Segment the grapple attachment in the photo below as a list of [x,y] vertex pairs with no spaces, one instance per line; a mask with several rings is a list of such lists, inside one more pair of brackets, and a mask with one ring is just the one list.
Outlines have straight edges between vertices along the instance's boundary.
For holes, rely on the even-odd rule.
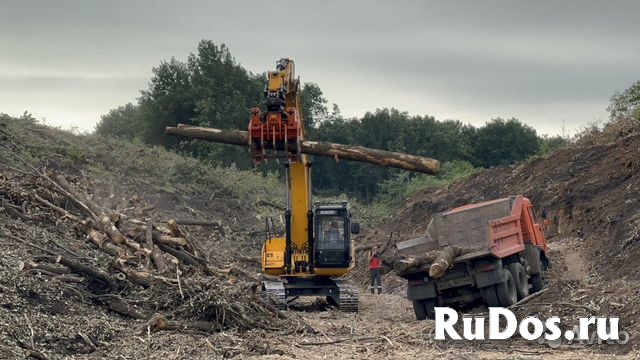
[[253,108],[251,119],[249,125],[250,149],[254,163],[258,165],[270,158],[278,159],[281,158],[286,158],[293,162],[297,162],[301,156],[300,148],[300,144],[302,140],[302,129],[299,117],[296,108],[290,107],[283,111],[270,111],[263,114],[259,108]]

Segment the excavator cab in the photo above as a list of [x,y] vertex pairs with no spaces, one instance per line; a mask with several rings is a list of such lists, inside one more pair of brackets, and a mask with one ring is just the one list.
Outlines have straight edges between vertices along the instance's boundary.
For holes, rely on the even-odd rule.
[[359,233],[359,227],[357,223],[352,223],[346,202],[338,205],[320,205],[316,204],[314,220],[315,237],[315,268],[349,268],[352,261],[352,246],[351,239],[352,229]]

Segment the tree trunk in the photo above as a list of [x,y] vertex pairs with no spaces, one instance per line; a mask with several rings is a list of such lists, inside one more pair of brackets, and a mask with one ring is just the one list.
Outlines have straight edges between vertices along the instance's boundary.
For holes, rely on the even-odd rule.
[[[217,220],[208,220],[188,219],[177,219],[173,220],[170,220],[166,222],[172,221],[176,223],[178,225],[186,225],[205,226],[217,227],[221,226],[221,221]],[[284,211],[284,206],[283,209]]]
[[166,258],[164,253],[154,244],[153,239],[153,225],[151,221],[149,221],[146,228],[145,233],[145,248],[151,251],[151,257],[157,269],[160,273],[164,273],[167,269]]
[[395,260],[393,263],[393,270],[397,275],[401,275],[405,274],[410,271],[408,270],[417,269],[427,265],[431,263],[436,259],[436,255],[433,253],[428,253],[418,257],[411,257]]
[[[399,168],[405,170],[425,173],[433,175],[439,172],[439,162],[433,159],[400,153],[355,146],[327,142],[309,141],[302,141],[300,151],[305,154],[321,156],[375,164],[381,166]],[[212,128],[207,128],[178,124],[178,127],[167,127],[165,131],[166,134],[200,139],[235,145],[246,146],[250,145],[248,132],[237,130],[223,130]]]
[[126,250],[120,247],[115,244],[106,236],[102,233],[92,228],[87,226],[85,227],[85,231],[91,241],[101,249],[107,253],[117,258],[124,257],[126,256]]
[[433,278],[439,278],[443,276],[446,271],[453,263],[454,258],[460,256],[462,252],[461,248],[453,246],[446,248],[439,252],[437,258],[430,267],[429,271],[429,275]]
[[64,257],[57,255],[59,256],[47,256],[43,258],[50,262],[55,263],[59,263],[69,268],[71,272],[87,277],[95,279],[105,284],[111,289],[117,289],[115,281],[108,275],[102,271],[86,265],[68,259]]

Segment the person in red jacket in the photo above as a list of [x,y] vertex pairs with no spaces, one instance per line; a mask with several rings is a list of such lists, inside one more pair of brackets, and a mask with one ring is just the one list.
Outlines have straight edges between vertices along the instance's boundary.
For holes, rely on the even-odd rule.
[[381,262],[377,247],[373,247],[369,255],[369,267],[371,283],[370,281],[370,287],[369,287],[372,294],[375,294],[375,290],[377,287],[377,293],[381,294],[382,289],[381,282]]

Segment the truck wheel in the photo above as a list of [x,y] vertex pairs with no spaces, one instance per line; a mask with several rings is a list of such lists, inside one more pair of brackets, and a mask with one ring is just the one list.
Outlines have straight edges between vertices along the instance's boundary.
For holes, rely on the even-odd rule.
[[435,317],[435,308],[437,305],[436,299],[421,299],[419,300],[415,300],[412,302],[414,310],[415,315],[417,320],[434,319]]
[[483,291],[483,295],[486,301],[488,307],[497,307],[501,306],[500,301],[498,298],[496,291],[496,285],[491,285],[482,289]]
[[513,277],[510,271],[503,271],[503,277],[504,281],[500,284],[496,284],[496,293],[498,297],[501,306],[507,307],[516,303],[517,301],[517,292],[515,282]]
[[435,319],[435,307],[437,306],[437,302],[436,299],[425,299],[424,302],[425,309],[427,313],[427,317],[430,319]]
[[517,298],[521,299],[529,295],[529,284],[525,270],[522,264],[518,262],[514,263],[508,264],[508,269],[512,276],[514,280],[516,288],[517,294]]
[[533,293],[539,292],[541,290],[546,286],[545,281],[541,273],[537,274],[531,275],[531,285],[532,285],[531,289]]
[[413,300],[412,302],[415,315],[417,320],[424,320],[428,317],[426,309],[423,300]]

